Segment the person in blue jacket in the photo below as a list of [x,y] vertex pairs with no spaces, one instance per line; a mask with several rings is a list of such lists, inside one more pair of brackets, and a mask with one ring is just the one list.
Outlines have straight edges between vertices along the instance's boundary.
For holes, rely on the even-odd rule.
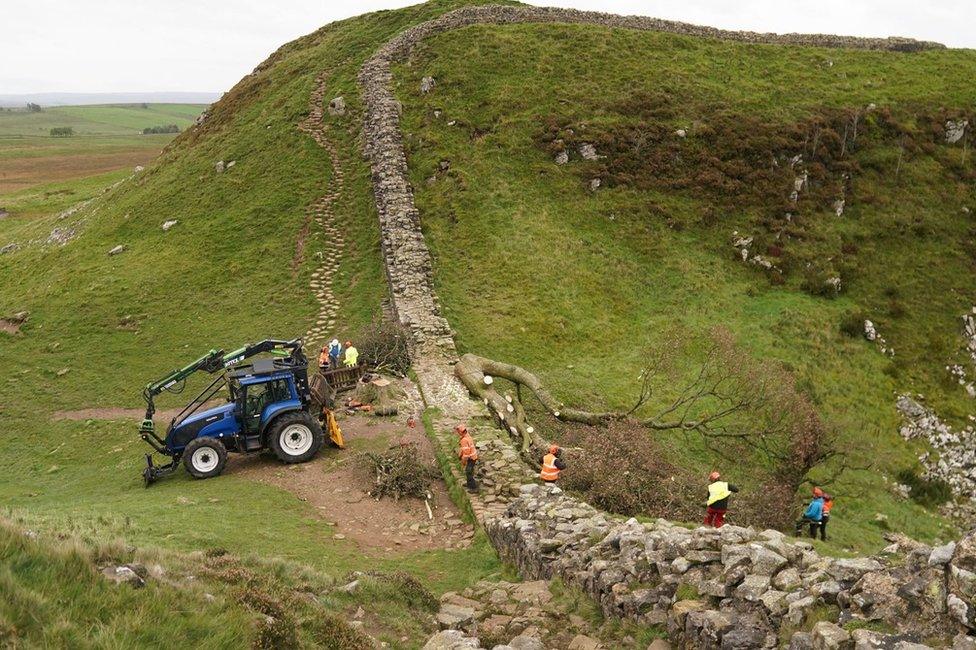
[[813,491],[813,498],[804,513],[802,517],[796,524],[795,531],[795,535],[799,536],[804,525],[809,525],[809,533],[810,537],[815,538],[823,518],[824,492],[820,487],[815,487]]

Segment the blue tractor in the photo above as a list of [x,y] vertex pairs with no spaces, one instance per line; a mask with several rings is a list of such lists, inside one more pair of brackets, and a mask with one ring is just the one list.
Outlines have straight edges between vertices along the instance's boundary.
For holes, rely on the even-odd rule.
[[[170,461],[163,465],[154,465],[152,454],[146,454],[147,466],[142,474],[147,487],[158,479],[175,471],[181,460],[190,476],[203,479],[220,475],[226,464],[228,452],[251,453],[269,449],[284,463],[304,463],[316,455],[324,443],[324,433],[316,415],[323,409],[312,397],[307,374],[308,363],[299,338],[289,341],[270,339],[226,353],[222,350],[213,350],[182,369],[175,370],[145,387],[146,413],[140,429],[141,438]],[[199,371],[219,375],[171,421],[163,438],[157,436],[152,418],[155,412],[154,397],[164,391],[180,392],[189,376]],[[227,403],[204,408],[216,398],[225,385],[228,390]],[[263,353],[272,355],[244,363],[249,359]]]

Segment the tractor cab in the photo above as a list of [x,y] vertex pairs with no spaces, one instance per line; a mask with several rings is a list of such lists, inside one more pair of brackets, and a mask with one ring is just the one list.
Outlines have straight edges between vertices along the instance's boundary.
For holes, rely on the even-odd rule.
[[253,365],[239,367],[228,373],[227,378],[231,400],[235,405],[235,412],[240,424],[241,433],[246,437],[259,436],[263,432],[265,425],[282,411],[302,409],[305,403],[300,394],[293,369],[277,369],[266,364],[257,362]]

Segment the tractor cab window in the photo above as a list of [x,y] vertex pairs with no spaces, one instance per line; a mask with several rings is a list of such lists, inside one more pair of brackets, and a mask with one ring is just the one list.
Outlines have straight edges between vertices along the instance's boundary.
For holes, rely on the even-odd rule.
[[266,406],[281,401],[290,399],[290,393],[286,380],[279,379],[263,383],[253,384],[242,387],[244,398],[244,416],[246,428],[251,431],[255,431],[259,428],[261,415]]

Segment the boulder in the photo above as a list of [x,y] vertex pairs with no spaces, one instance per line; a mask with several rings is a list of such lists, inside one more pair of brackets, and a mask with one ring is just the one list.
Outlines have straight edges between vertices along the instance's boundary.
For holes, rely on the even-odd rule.
[[751,574],[746,576],[742,583],[733,591],[736,598],[740,598],[752,602],[759,601],[761,597],[770,587],[770,580],[769,576]]
[[780,616],[786,611],[787,605],[785,592],[771,589],[764,592],[759,599],[771,616]]
[[468,625],[474,621],[476,613],[474,608],[458,605],[451,603],[443,603],[435,617],[438,624],[442,629],[454,629],[464,627]]
[[802,582],[799,572],[796,568],[788,567],[777,573],[773,579],[772,584],[777,589],[785,592],[789,592],[799,588]]
[[928,564],[931,566],[942,566],[948,564],[952,559],[956,546],[956,542],[949,542],[951,543],[938,547],[934,547],[928,557]]
[[594,145],[590,143],[581,143],[578,149],[579,154],[584,160],[591,161],[599,160],[600,156],[597,153]]
[[781,555],[759,544],[752,544],[750,547],[750,557],[753,573],[766,576],[772,576],[788,563],[787,559]]
[[477,638],[468,637],[458,630],[444,630],[433,635],[423,647],[423,650],[477,650],[481,647]]
[[127,249],[126,245],[121,244],[111,248],[107,255],[113,256],[117,255],[123,252]]
[[127,584],[135,588],[140,588],[146,585],[143,575],[147,575],[145,569],[137,565],[112,565],[103,568],[100,573],[110,581],[116,584]]
[[963,119],[957,120],[948,120],[945,124],[945,140],[947,144],[954,144],[962,139],[968,126],[968,121]]
[[812,639],[812,646],[814,650],[836,650],[853,648],[853,643],[849,633],[836,624],[828,621],[820,621],[814,625],[811,635]]
[[555,154],[554,159],[555,164],[562,165],[566,164],[569,160],[569,156],[567,150],[562,150]]
[[431,92],[436,84],[435,79],[431,76],[424,76],[421,81],[420,90],[422,94],[427,94]]
[[164,221],[161,227],[164,232],[170,230],[174,226],[178,224],[178,220],[168,220]]
[[800,625],[805,617],[807,610],[816,605],[816,598],[812,596],[805,596],[790,603],[785,618],[788,622],[796,626]]
[[338,116],[344,115],[346,111],[346,103],[342,95],[331,99],[328,105],[328,110],[331,115]]
[[976,630],[976,530],[973,530],[958,542],[948,565],[948,581],[947,585],[950,598],[947,602],[951,616],[958,622],[972,630]]
[[225,164],[223,160],[219,160],[221,161],[218,161],[214,164],[214,168],[216,173],[223,173],[225,170]]
[[686,619],[689,613],[705,611],[706,606],[704,602],[696,600],[680,600],[673,604],[668,613],[668,618],[667,625],[670,638],[674,638],[684,630]]
[[538,638],[533,636],[519,635],[510,640],[508,644],[514,650],[545,650],[545,647],[542,641]]
[[846,558],[842,559],[837,559],[831,562],[827,570],[830,575],[835,579],[842,582],[853,582],[861,578],[865,573],[882,570],[882,566],[878,561],[871,558]]
[[582,634],[577,634],[571,641],[568,646],[568,650],[599,650],[603,647],[598,640]]

